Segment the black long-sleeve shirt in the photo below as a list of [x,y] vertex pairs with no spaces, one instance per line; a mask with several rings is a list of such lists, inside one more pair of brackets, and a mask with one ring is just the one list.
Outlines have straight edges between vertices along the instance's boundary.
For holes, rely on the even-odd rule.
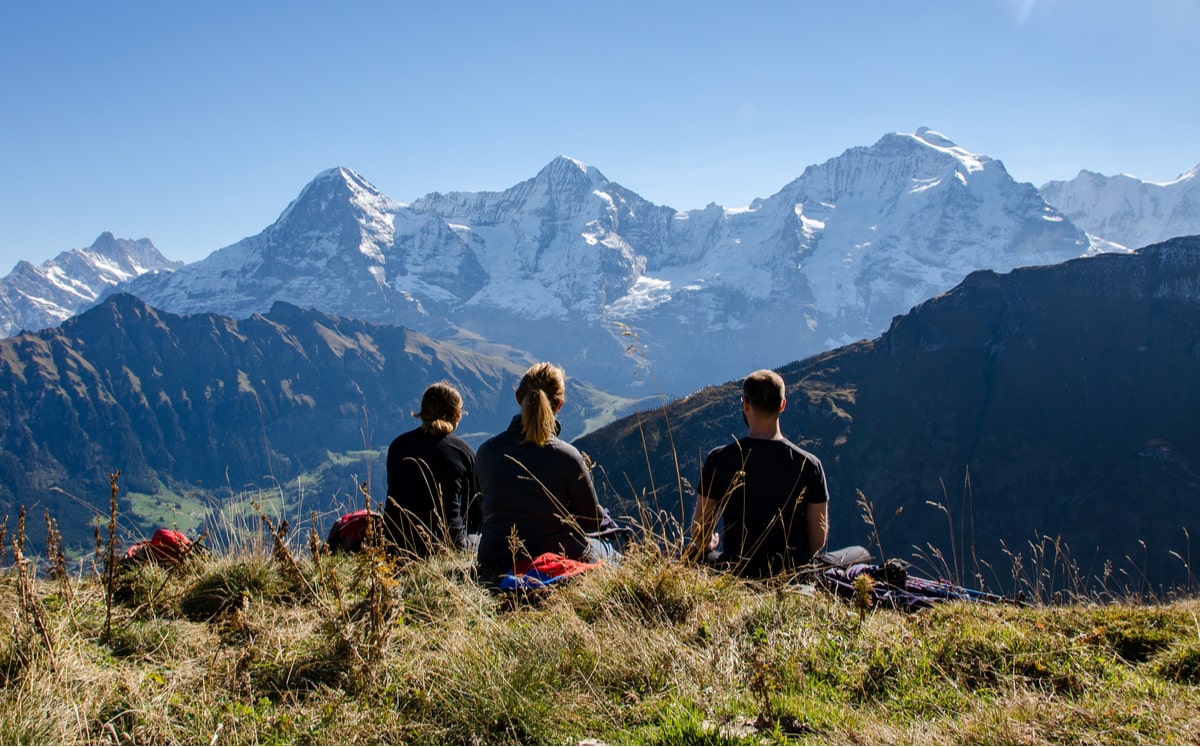
[[464,549],[467,545],[467,534],[478,530],[481,518],[474,475],[475,453],[466,442],[454,434],[434,434],[418,428],[398,436],[389,447],[387,455],[387,482],[389,499],[385,507],[385,535],[399,550],[426,557],[437,544],[449,543]]
[[[599,504],[590,473],[577,449],[554,436],[541,447],[523,441],[520,416],[514,418],[507,429],[481,445],[476,455],[476,477],[482,496],[483,521],[478,556],[480,567],[499,570],[511,568],[516,560],[531,558],[546,552],[556,552],[573,559],[585,558],[588,546],[586,533],[599,530],[608,516]],[[509,537],[514,527],[522,545],[515,552],[510,548]]]

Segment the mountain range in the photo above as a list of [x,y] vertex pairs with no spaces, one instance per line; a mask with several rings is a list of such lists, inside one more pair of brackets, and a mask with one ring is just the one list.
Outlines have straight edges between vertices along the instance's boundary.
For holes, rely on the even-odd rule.
[[[969,271],[1051,263],[1083,254],[1139,246],[1172,236],[1200,232],[1194,169],[1165,186],[1083,172],[1071,182],[1050,182],[1040,191],[1011,179],[1000,161],[971,153],[924,127],[913,134],[894,133],[813,167],[770,197],[736,210],[711,206],[686,212],[655,205],[579,162],[560,156],[533,178],[502,192],[431,194],[408,205],[396,203],[349,169],[333,169],[318,175],[268,229],[175,272],[147,240],[128,242],[105,234],[89,250],[73,250],[37,268],[23,262],[0,285],[0,332],[48,328],[119,288],[174,313],[218,313],[240,319],[282,301],[339,315],[404,326],[486,352],[493,342],[523,358],[550,358],[610,391],[677,394],[739,374],[748,366],[775,365],[883,332],[894,316],[958,283]],[[149,247],[143,258],[127,259],[126,246]]]
[[973,270],[1053,263],[1090,252],[1087,236],[1042,200],[1034,186],[1014,181],[998,160],[971,154],[935,132],[923,128],[912,134],[887,134],[871,147],[856,147],[805,172],[773,195],[741,209],[708,208],[684,212],[650,203],[587,165],[560,156],[530,179],[502,192],[430,194],[410,204],[396,203],[348,168],[336,168],[318,175],[266,230],[174,272],[146,273],[119,286],[155,307],[178,313],[212,312],[239,318],[266,310],[277,300],[353,318],[399,325],[462,344],[497,343],[564,364],[568,371],[611,391],[648,391],[647,379],[631,372],[649,366],[656,386],[668,394],[684,393],[758,366],[777,365],[883,331],[894,316],[951,287]]
[[[352,485],[382,483],[380,449],[402,429],[424,385],[445,377],[467,396],[467,439],[476,442],[503,427],[512,410],[508,389],[528,362],[546,358],[565,364],[571,379],[563,436],[574,437],[617,419],[636,401],[661,403],[694,391],[662,412],[648,410],[578,441],[616,481],[607,498],[631,513],[652,504],[685,523],[691,482],[702,452],[739,429],[718,417],[736,385],[701,388],[765,366],[782,370],[792,386],[789,427],[829,461],[837,542],[865,541],[850,508],[859,490],[887,516],[884,540],[903,549],[932,542],[963,549],[967,514],[987,545],[978,555],[995,563],[994,544],[1070,527],[1074,547],[1126,548],[1114,527],[1132,528],[1157,548],[1172,539],[1161,518],[1186,514],[1197,485],[1194,437],[1179,423],[1195,414],[1195,238],[1172,241],[1121,259],[1135,237],[1200,227],[1192,171],[1164,186],[1088,175],[1037,189],[1012,179],[998,160],[972,154],[925,128],[848,150],[745,208],[683,211],[655,205],[576,160],[557,157],[533,178],[501,192],[437,194],[398,204],[348,168],[320,173],[267,229],[185,267],[165,259],[148,240],[130,241],[103,234],[90,249],[64,253],[39,268],[23,262],[0,285],[0,321],[23,333],[0,342],[0,509],[10,514],[20,505],[51,507],[70,542],[87,545],[92,517],[107,504],[108,472],[122,470],[123,508],[143,526],[208,521],[229,502],[272,490],[308,510],[356,503]],[[955,506],[958,530],[939,537],[927,503]],[[1120,494],[1155,508],[1148,520],[1121,514]],[[1104,509],[1071,523],[1082,505]],[[673,434],[654,423],[669,412]]]
[[[938,547],[947,566],[996,574],[1020,554],[1029,569],[1047,559],[1027,543],[1047,536],[1074,554],[1079,574],[1099,576],[1108,563],[1156,584],[1179,579],[1200,480],[1200,237],[1186,237],[1126,254],[1106,254],[1049,266],[972,273],[957,287],[894,319],[887,333],[780,367],[789,388],[784,433],[823,458],[830,479],[834,544],[877,544],[892,556]],[[266,314],[235,320],[215,314],[177,315],[155,309],[129,294],[118,294],[56,328],[0,340],[0,510],[11,517],[20,505],[51,511],[72,548],[87,547],[91,526],[108,501],[107,474],[121,469],[121,512],[144,530],[156,525],[211,526],[231,505],[264,495],[281,497],[293,517],[356,505],[358,483],[382,493],[382,449],[394,434],[408,428],[422,388],[432,380],[449,379],[463,391],[469,413],[462,432],[475,443],[502,428],[515,409],[510,392],[523,367],[508,355],[485,355],[399,327],[337,317],[279,302]],[[702,453],[740,433],[737,381],[617,418],[630,404],[572,378],[564,418],[567,437],[608,421],[574,442],[598,464],[597,483],[613,512],[675,529],[686,524]],[[878,544],[859,518],[856,496],[870,502],[878,519]]]
[[[1054,564],[1055,586],[1074,585],[1063,559],[1070,558],[1079,576],[1103,584],[1108,567],[1110,587],[1192,582],[1187,566],[1200,496],[1200,270],[1200,236],[1175,239],[1128,254],[1106,254],[1051,266],[971,273],[959,286],[895,319],[885,334],[781,367],[789,400],[781,421],[785,436],[816,453],[826,467],[831,493],[831,545],[864,544],[887,556],[935,558],[934,547],[957,576],[970,579],[978,568],[991,588],[1010,588],[1015,556],[1021,556],[1025,573],[1039,574]],[[734,381],[622,419],[575,441],[603,466],[598,483],[616,510],[685,527],[695,500],[691,493],[705,452],[742,434],[739,382]],[[859,496],[873,508],[879,542],[863,519]]]

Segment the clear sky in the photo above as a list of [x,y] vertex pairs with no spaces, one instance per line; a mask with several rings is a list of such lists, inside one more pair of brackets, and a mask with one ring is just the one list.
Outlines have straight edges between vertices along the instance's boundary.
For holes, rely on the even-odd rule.
[[558,154],[577,158],[657,204],[690,210],[714,202],[732,208],[774,193],[805,170],[856,146],[872,144],[887,132],[934,128],[970,151],[1000,159],[1015,179],[1034,183],[1071,178],[1082,169],[1166,182],[1200,162],[1200,103],[1195,46],[1200,34],[1200,3],[1189,0],[988,0],[735,2],[626,0],[480,2],[378,0],[31,1],[0,2],[0,276],[22,258],[38,264],[62,251],[88,246],[105,229],[122,238],[150,238],[169,258],[193,261],[267,227],[319,171],[347,166],[402,203],[435,191],[501,190],[533,176]]

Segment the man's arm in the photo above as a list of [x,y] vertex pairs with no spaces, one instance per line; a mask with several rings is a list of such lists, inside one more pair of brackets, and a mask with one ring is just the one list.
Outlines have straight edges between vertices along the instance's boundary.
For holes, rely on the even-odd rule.
[[698,494],[691,527],[691,540],[684,556],[689,560],[702,561],[708,551],[715,548],[715,542],[716,538],[714,532],[719,512],[719,506],[718,502]]
[[808,545],[811,554],[814,555],[820,551],[826,543],[828,534],[828,505],[826,501],[819,503],[808,503],[805,511]]

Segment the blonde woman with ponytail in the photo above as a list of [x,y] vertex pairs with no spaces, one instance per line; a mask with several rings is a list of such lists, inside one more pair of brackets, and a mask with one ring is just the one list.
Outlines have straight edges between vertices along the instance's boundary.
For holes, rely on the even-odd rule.
[[385,535],[394,549],[407,556],[426,557],[439,547],[467,548],[468,534],[478,532],[481,516],[474,476],[475,452],[469,445],[454,433],[464,413],[461,395],[451,384],[441,382],[428,386],[422,397],[420,411],[411,414],[421,420],[420,426],[397,437],[390,445],[387,454],[387,474],[388,496],[384,512]]
[[519,562],[550,551],[577,560],[595,560],[612,552],[586,534],[616,526],[598,502],[591,475],[578,450],[558,437],[560,426],[555,417],[565,402],[565,376],[562,367],[544,362],[528,368],[515,392],[520,411],[506,430],[481,445],[476,458],[476,476],[482,496],[483,521],[478,556],[481,580],[488,584]]

